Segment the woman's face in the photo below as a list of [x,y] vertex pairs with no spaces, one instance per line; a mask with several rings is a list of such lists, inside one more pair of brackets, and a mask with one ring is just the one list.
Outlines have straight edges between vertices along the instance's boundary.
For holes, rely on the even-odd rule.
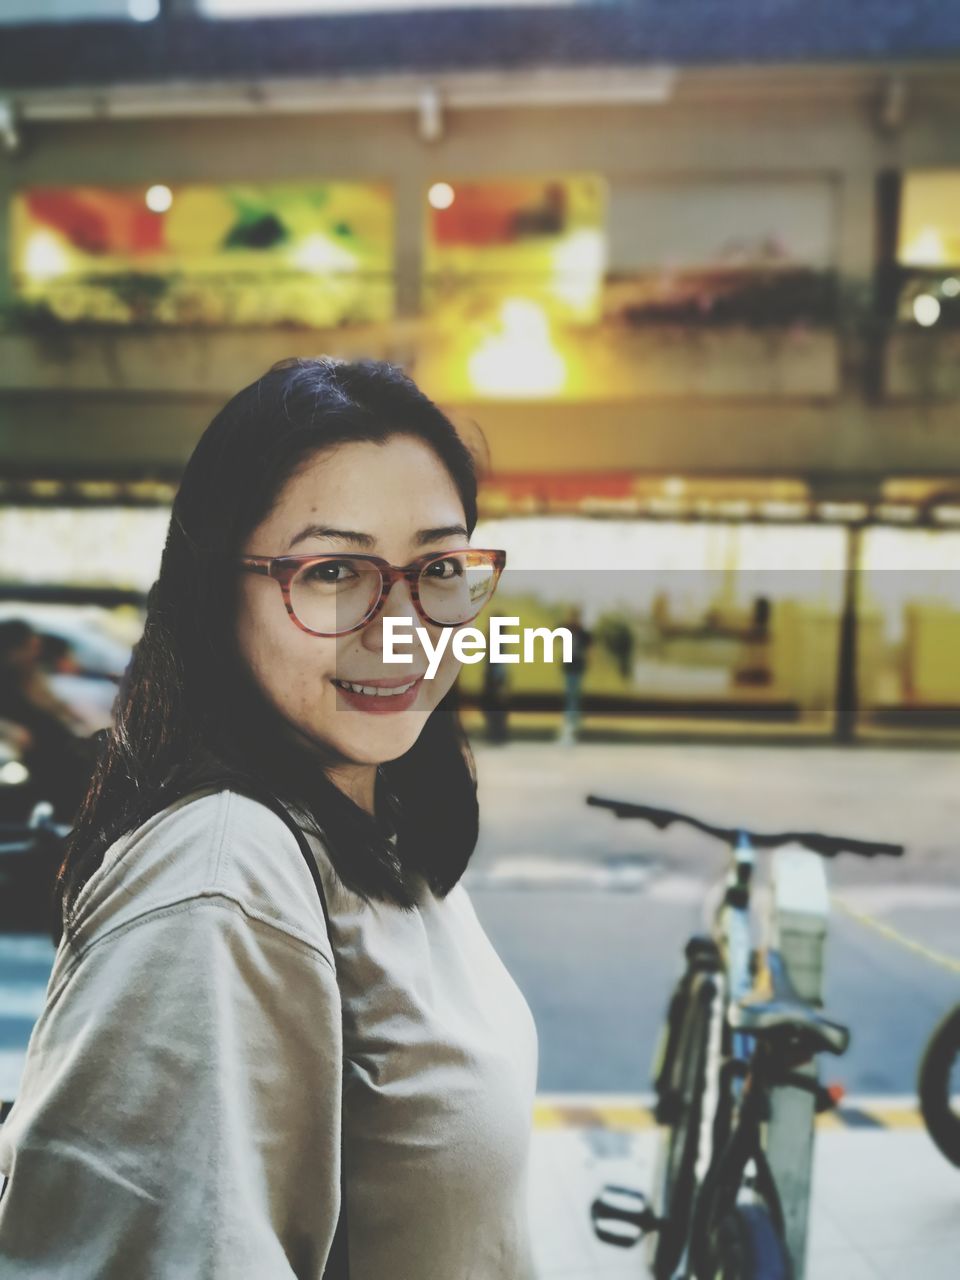
[[[239,579],[237,626],[240,652],[261,689],[290,724],[312,742],[331,747],[348,762],[369,767],[401,756],[414,744],[427,718],[452,686],[460,666],[448,645],[433,680],[423,679],[429,661],[413,629],[425,626],[434,645],[442,629],[417,616],[406,580],[395,581],[380,616],[361,630],[330,639],[302,631],[288,615],[276,580],[244,572]],[[423,555],[468,545],[464,509],[454,482],[436,454],[416,437],[395,435],[384,443],[360,442],[339,445],[310,457],[284,486],[270,515],[250,533],[241,554],[273,557],[288,554],[369,554],[401,566]],[[408,664],[383,662],[383,616],[401,616],[411,621],[401,633],[414,635],[413,644],[397,645],[397,651],[413,656]],[[365,695],[343,690],[336,682],[414,687],[406,696]]]

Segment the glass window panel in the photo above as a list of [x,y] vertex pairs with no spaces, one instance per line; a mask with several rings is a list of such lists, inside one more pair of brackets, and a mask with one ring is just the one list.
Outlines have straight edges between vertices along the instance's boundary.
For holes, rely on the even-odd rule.
[[[559,517],[483,519],[475,534],[478,543],[507,548],[509,562],[491,609],[495,614],[520,617],[522,626],[561,626],[571,604],[579,606],[596,642],[589,651],[584,689],[611,712],[779,724],[822,730],[830,725],[835,697],[846,531],[834,526],[772,526]],[[508,678],[513,704],[562,691],[562,667],[536,661],[511,667]],[[480,692],[483,669],[470,667],[460,675],[465,691]]]
[[6,507],[0,511],[0,580],[8,586],[23,584],[57,587],[116,587],[146,592],[157,576],[163,545],[170,519],[168,507]]
[[763,267],[783,265],[828,269],[835,261],[836,191],[829,179],[740,179],[673,182],[617,180],[610,193],[610,261],[613,270],[686,269],[712,267]]
[[960,266],[960,169],[908,172],[903,178],[898,254],[899,262],[906,266],[928,268]]
[[860,593],[859,656],[861,702],[868,722],[888,728],[960,728],[960,666],[957,662],[960,632],[960,532],[941,530],[903,530],[878,527],[865,533],[862,559],[863,573]]

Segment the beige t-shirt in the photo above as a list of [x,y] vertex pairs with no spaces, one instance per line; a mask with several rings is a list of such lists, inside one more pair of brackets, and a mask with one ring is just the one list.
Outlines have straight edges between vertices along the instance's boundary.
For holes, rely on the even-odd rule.
[[0,1275],[9,1280],[320,1280],[339,1212],[342,1127],[352,1280],[529,1280],[533,1275],[528,1232],[526,1183],[538,1044],[530,1010],[481,927],[462,883],[440,900],[424,885],[416,910],[364,902],[337,881],[320,841],[310,837],[325,886],[331,924],[328,932],[316,889],[292,834],[272,811],[248,797],[225,790],[180,800],[113,845],[79,897],[80,929],[58,949],[42,1013],[32,1033],[19,1097],[0,1133],[0,1174],[9,1177],[0,1203]]

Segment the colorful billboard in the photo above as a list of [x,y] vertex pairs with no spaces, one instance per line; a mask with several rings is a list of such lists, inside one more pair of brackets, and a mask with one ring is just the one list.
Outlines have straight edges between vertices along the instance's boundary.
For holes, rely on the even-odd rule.
[[16,195],[12,211],[12,268],[17,294],[24,304],[46,310],[57,321],[74,324],[202,326],[289,326],[324,328],[386,321],[393,315],[393,202],[389,185],[381,183],[307,182],[266,185],[35,188]]

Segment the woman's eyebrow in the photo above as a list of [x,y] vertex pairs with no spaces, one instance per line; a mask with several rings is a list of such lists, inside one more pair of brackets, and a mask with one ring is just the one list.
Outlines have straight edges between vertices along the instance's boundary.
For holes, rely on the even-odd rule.
[[[313,524],[305,527],[288,544],[289,549],[309,538],[325,538],[350,542],[358,546],[369,548],[376,546],[376,538],[370,534],[358,531],[339,529],[327,526]],[[461,523],[419,530],[413,539],[417,545],[425,545],[447,537],[461,536],[466,540],[469,536],[466,529]]]
[[465,527],[459,523],[447,526],[441,526],[433,528],[420,530],[415,536],[416,545],[425,545],[448,537],[461,536],[468,540],[469,534]]
[[296,535],[288,545],[290,549],[308,538],[327,538],[351,542],[364,547],[373,547],[377,540],[371,535],[363,532],[337,529],[332,527],[313,524],[307,526]]

